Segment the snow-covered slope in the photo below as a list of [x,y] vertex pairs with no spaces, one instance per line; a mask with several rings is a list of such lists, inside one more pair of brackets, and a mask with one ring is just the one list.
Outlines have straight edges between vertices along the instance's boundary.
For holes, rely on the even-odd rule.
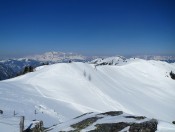
[[96,66],[94,64],[90,64],[78,62],[68,63],[62,63],[39,67],[35,72],[0,82],[0,107],[4,112],[5,115],[13,115],[14,111],[19,115],[25,115],[26,122],[26,126],[29,125],[27,122],[36,118],[43,120],[46,126],[50,126],[70,119],[87,112],[102,112],[114,110],[120,110],[130,114],[146,116],[149,118],[154,118],[170,122],[175,121],[175,81],[168,77],[171,70],[175,72],[175,63],[169,64],[165,62],[157,61],[149,61],[138,59],[128,59],[126,63],[120,65],[108,66],[110,65]]

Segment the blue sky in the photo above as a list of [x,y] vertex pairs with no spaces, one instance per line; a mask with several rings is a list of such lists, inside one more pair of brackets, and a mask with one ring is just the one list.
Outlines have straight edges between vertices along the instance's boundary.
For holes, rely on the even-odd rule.
[[174,55],[175,55],[175,0],[11,0],[13,1],[5,0],[0,0],[0,57],[7,56],[11,57],[36,53],[41,53],[47,51],[56,51],[75,52],[87,55],[114,55],[118,54],[122,55],[143,54]]

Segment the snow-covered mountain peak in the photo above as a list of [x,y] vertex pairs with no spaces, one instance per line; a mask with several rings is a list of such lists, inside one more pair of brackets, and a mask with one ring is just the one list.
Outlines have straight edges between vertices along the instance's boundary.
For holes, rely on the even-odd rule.
[[39,61],[55,62],[59,62],[71,60],[77,60],[81,61],[85,60],[85,57],[79,54],[73,53],[71,53],[67,52],[69,53],[59,52],[54,51],[50,52],[46,52],[43,54],[42,54],[31,56],[26,57],[28,58]]
[[102,58],[98,58],[96,59],[91,61],[92,64],[96,64],[96,66],[101,65],[121,65],[127,63],[127,59],[125,57],[121,56],[117,56],[113,57]]

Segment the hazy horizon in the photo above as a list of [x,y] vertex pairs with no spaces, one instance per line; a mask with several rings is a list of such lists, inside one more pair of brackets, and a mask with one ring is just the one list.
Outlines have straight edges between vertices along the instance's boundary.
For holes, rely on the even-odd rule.
[[96,56],[103,57],[120,56],[129,57],[144,56],[171,56],[175,57],[175,55],[173,54],[121,54],[117,53],[113,54],[85,54],[77,52],[65,51],[42,51],[44,52],[33,53],[35,52],[31,53],[26,53],[28,54],[22,53],[24,54],[20,53],[22,54],[10,53],[8,56],[6,52],[4,55],[1,51],[0,56],[0,60],[7,59],[12,59],[23,58],[31,56],[39,55],[43,55],[44,53],[51,52],[60,52],[69,53],[73,53],[87,57],[92,57]]

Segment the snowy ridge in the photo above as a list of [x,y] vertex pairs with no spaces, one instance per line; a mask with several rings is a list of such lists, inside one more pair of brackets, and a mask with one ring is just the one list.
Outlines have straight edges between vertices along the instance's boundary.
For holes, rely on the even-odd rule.
[[125,58],[121,56],[119,56],[115,57],[103,58],[98,58],[90,62],[93,64],[101,65],[104,64],[113,65],[122,64],[120,63],[125,62],[126,58]]
[[[48,126],[69,120],[75,117],[88,112],[124,111],[126,113],[134,115],[139,115],[166,121],[170,123],[175,120],[175,104],[174,106],[175,98],[175,81],[169,77],[169,71],[175,71],[175,63],[169,64],[165,62],[157,61],[149,61],[138,59],[128,59],[125,64],[121,61],[122,64],[115,65],[95,66],[97,64],[90,64],[78,62],[68,63],[62,63],[38,67],[35,72],[26,74],[18,77],[0,82],[0,105],[5,114],[8,113],[12,114],[14,110],[20,115],[25,115],[26,123],[36,119],[43,120],[45,125]],[[38,114],[35,114],[35,109]]]

